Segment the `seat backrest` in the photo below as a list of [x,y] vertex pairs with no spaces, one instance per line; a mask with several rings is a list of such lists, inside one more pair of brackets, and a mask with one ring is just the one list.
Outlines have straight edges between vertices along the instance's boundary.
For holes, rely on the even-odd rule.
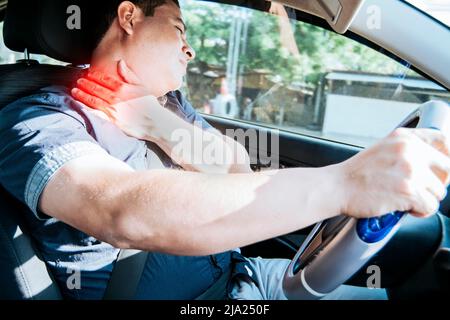
[[0,264],[0,299],[15,300],[48,299],[61,299],[61,295],[58,287],[48,271],[45,264],[40,258],[24,228],[24,223],[20,220],[21,214],[25,208],[17,201],[10,196],[4,189],[0,187]]
[[[34,247],[32,239],[28,235],[24,222],[22,218],[25,207],[0,186],[0,289],[0,299],[60,299],[61,295],[58,286],[53,280],[38,252]],[[43,87],[51,85],[68,85],[83,72],[83,69],[50,65],[40,65],[31,61],[8,65],[0,65],[0,110],[5,106],[21,97],[29,95]]]
[[[96,22],[96,15],[101,6],[101,1],[83,0],[41,0],[37,1],[21,0],[9,0],[4,25],[4,35],[5,43],[11,50],[46,55],[65,62],[77,64],[89,62],[92,49],[91,24]],[[25,224],[21,218],[26,207],[10,195],[0,185],[0,299],[60,299],[61,295],[59,289],[34,246]],[[34,61],[27,60],[11,65],[0,65],[0,110],[10,103],[22,97],[32,94],[42,88],[53,85],[69,86],[85,72],[82,68],[51,65],[41,65]],[[140,276],[144,252],[128,257],[126,266],[134,269],[127,275],[129,279]],[[79,8],[81,13],[81,29],[67,27],[67,20],[71,14],[70,8]],[[109,290],[109,298],[123,297],[122,289],[119,285],[116,290]]]
[[[21,217],[27,208],[8,193],[0,185],[0,299],[12,299],[16,300],[33,299],[60,299],[61,295],[58,287],[39,255]],[[41,65],[34,62],[26,61],[11,65],[0,65],[0,110],[8,104],[22,97],[32,94],[41,88],[52,85],[69,86],[85,72],[82,68],[57,66],[53,65]],[[105,299],[129,299],[133,298],[148,253],[135,250],[122,250],[111,277]]]

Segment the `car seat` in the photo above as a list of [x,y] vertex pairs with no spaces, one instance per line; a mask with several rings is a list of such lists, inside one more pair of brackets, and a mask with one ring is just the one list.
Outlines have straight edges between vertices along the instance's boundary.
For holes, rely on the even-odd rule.
[[[13,51],[24,52],[25,58],[15,64],[0,65],[0,109],[21,97],[29,95],[43,87],[56,84],[68,86],[84,72],[94,44],[91,35],[95,22],[96,10],[101,10],[101,1],[71,0],[41,0],[37,1],[19,0],[9,0],[6,13],[3,32],[6,46]],[[21,218],[26,207],[0,186],[0,299],[29,300],[52,299],[63,299],[58,286],[36,249],[24,223]],[[140,276],[147,253],[134,250],[122,250],[114,268],[105,297],[109,299],[127,299],[132,297]],[[67,66],[42,64],[30,59],[30,54],[42,54],[72,64]],[[80,13],[80,28],[74,28],[67,22],[76,12]]]

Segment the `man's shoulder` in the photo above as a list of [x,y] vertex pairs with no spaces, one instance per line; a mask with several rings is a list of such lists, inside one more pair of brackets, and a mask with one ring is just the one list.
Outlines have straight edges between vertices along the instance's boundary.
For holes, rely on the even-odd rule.
[[5,106],[0,112],[5,112],[15,108],[21,108],[23,105],[28,107],[33,105],[38,106],[62,106],[67,98],[70,98],[69,92],[68,88],[61,86],[49,86],[40,89],[29,94],[25,96],[19,98]]
[[9,104],[0,110],[0,127],[6,126],[10,127],[16,124],[38,118],[44,115],[52,114],[63,117],[69,116],[81,122],[84,122],[81,116],[82,112],[82,108],[71,96],[67,87],[59,86],[48,86],[40,89],[26,96],[20,98]]

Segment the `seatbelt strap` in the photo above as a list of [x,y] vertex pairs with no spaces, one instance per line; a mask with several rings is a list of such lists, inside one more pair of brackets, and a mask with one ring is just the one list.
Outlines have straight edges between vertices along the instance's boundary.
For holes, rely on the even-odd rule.
[[[104,300],[130,300],[134,298],[140,280],[142,275],[146,260],[147,260],[148,252],[126,249],[120,251],[113,270],[104,296]],[[231,274],[231,270],[226,270],[214,284],[198,297],[194,300],[224,300],[228,299],[227,292],[227,287]]]
[[134,298],[137,288],[143,272],[146,260],[147,260],[148,252],[138,250],[124,249],[119,251],[119,253],[104,296],[104,300],[130,300]]
[[202,294],[194,300],[226,300],[228,299],[227,290],[228,282],[231,276],[231,270],[228,270],[223,273],[215,283]]

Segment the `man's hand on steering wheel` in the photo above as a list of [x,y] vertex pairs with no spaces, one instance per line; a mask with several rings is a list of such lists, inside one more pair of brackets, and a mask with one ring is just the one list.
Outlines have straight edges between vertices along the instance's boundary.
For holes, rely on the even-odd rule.
[[354,157],[342,163],[345,179],[343,186],[347,189],[345,204],[342,213],[358,218],[379,216],[394,211],[405,211],[419,217],[426,217],[437,212],[440,202],[445,198],[450,177],[449,141],[441,131],[430,129],[414,129],[398,128],[387,137],[375,145],[361,152]]

